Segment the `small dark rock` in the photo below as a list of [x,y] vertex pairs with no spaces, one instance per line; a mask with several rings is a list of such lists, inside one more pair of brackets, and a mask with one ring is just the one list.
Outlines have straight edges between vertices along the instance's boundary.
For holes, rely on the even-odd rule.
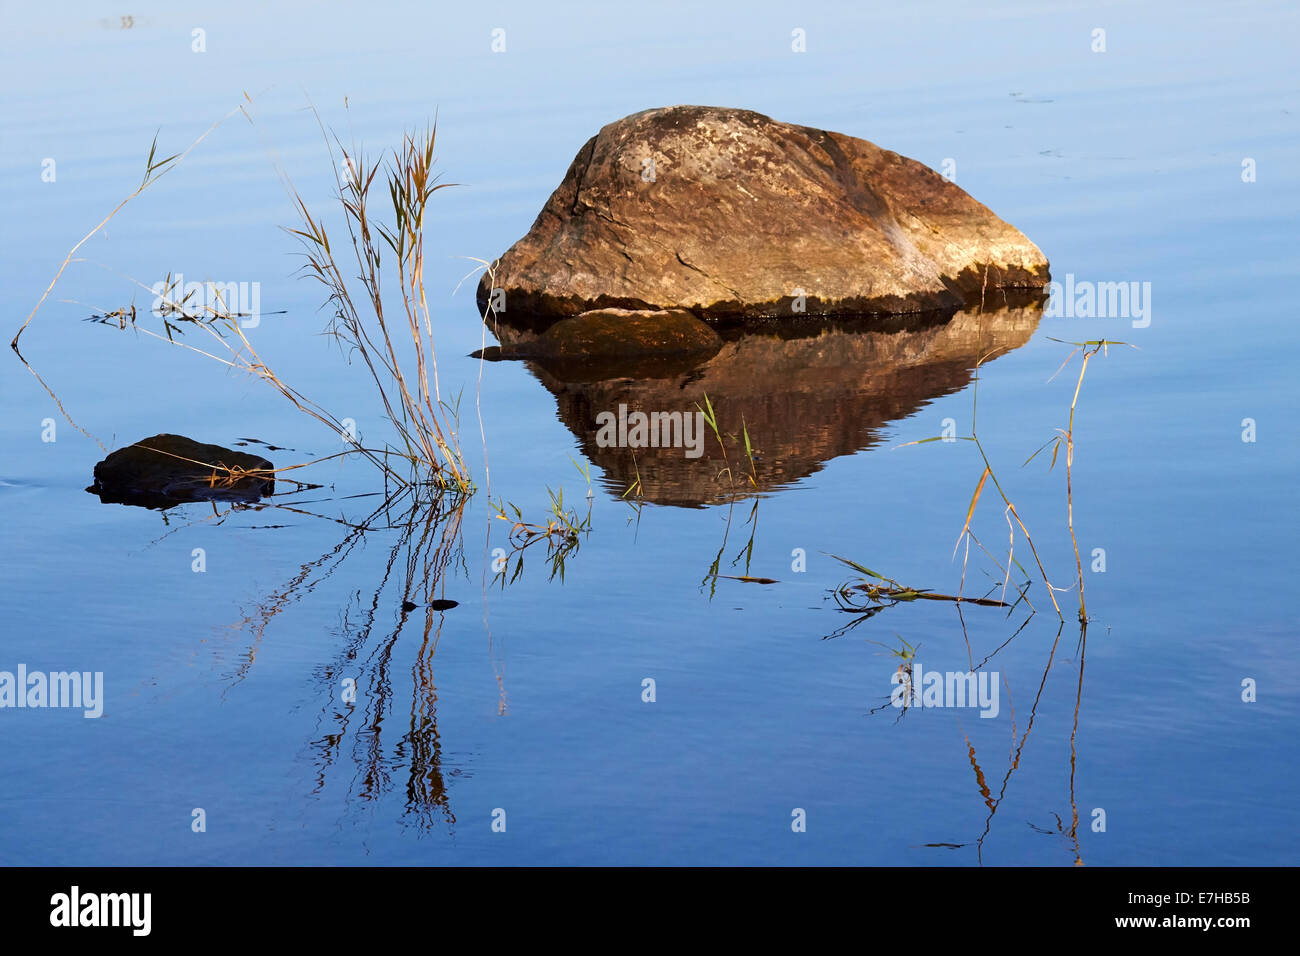
[[159,434],[114,451],[94,466],[94,483],[86,490],[98,495],[103,503],[120,503],[153,508],[167,508],[183,502],[219,500],[251,502],[274,492],[273,464],[265,458],[172,434]]
[[[453,600],[440,599],[431,602],[426,606],[434,610],[441,611],[450,609],[458,606],[458,602]],[[408,613],[423,606],[409,601],[404,601],[401,608],[403,612]]]

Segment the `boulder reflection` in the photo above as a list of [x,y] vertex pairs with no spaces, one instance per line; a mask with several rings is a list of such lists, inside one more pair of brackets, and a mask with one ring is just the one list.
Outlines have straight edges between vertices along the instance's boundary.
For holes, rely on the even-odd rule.
[[[555,398],[559,418],[577,437],[584,455],[602,470],[601,484],[612,495],[621,496],[637,483],[641,499],[658,504],[695,508],[732,499],[732,485],[718,473],[728,465],[712,433],[704,444],[703,457],[690,457],[681,447],[612,447],[600,430],[602,412],[617,415],[620,405],[647,413],[692,413],[708,399],[717,412],[719,432],[743,454],[742,431],[746,428],[754,443],[755,487],[758,492],[773,491],[817,472],[828,461],[878,444],[886,425],[970,384],[974,367],[1027,343],[1042,316],[1041,301],[993,310],[829,322],[822,320],[723,330],[724,346],[708,360],[682,363],[663,359],[583,366],[528,360],[526,365]],[[502,341],[516,341],[531,334],[524,322],[496,329]]]

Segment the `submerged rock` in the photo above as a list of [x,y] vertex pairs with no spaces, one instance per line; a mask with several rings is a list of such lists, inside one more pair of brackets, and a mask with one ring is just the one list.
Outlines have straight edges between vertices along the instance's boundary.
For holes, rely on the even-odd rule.
[[557,318],[595,309],[687,309],[708,320],[780,316],[900,313],[977,306],[993,291],[1014,288],[1042,290],[1048,281],[1048,261],[1032,242],[953,183],[918,162],[848,135],[778,122],[747,110],[677,105],[637,113],[606,126],[584,145],[529,231],[503,255],[493,277],[484,276],[477,293],[481,310],[487,307],[493,287],[504,290],[508,313]]
[[[712,328],[686,310],[628,310],[611,308],[591,311],[555,322],[538,335],[505,325],[496,328],[503,345],[477,351],[470,357],[490,360],[513,359],[531,359],[567,379],[578,375],[592,381],[615,376],[619,368],[631,361],[639,364],[641,373],[666,375],[690,367],[716,354],[722,346],[722,340]],[[643,364],[647,360],[658,363],[662,368],[646,369]]]
[[273,464],[265,458],[172,434],[158,434],[112,452],[94,467],[94,483],[86,491],[98,494],[103,502],[130,504],[153,508],[163,508],[185,502],[210,500],[253,501],[274,492]]

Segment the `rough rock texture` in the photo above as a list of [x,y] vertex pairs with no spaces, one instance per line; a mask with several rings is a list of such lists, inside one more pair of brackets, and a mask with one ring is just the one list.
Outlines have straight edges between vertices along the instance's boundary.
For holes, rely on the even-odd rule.
[[273,464],[265,458],[171,434],[159,434],[114,451],[94,466],[94,484],[86,490],[98,494],[103,502],[132,504],[155,508],[164,508],[183,502],[208,500],[253,501],[274,491]]
[[[645,412],[692,412],[709,397],[723,435],[738,436],[746,428],[755,448],[758,492],[774,490],[817,472],[826,461],[877,445],[889,423],[912,414],[936,398],[967,387],[975,364],[1019,347],[1030,339],[1042,314],[1041,305],[984,312],[963,311],[948,319],[931,315],[865,320],[822,320],[790,335],[791,326],[779,322],[770,333],[727,334],[718,354],[670,376],[647,375],[633,363],[605,381],[563,378],[536,362],[528,366],[555,397],[560,418],[578,439],[583,453],[603,472],[601,484],[613,496],[622,495],[639,476],[646,501],[693,508],[726,500],[731,488],[719,474],[728,462],[743,476],[749,471],[739,438],[730,438],[725,462],[711,432],[707,434],[702,457],[691,459],[679,448],[600,447],[598,417],[604,411],[616,412],[620,404]],[[939,431],[935,422],[905,437],[918,438]]]
[[799,315],[794,306],[801,289],[806,315],[912,312],[977,305],[997,289],[1046,287],[1049,262],[1032,242],[961,189],[920,163],[847,135],[783,123],[746,110],[680,105],[636,113],[607,126],[584,145],[528,233],[503,255],[494,277],[484,276],[477,294],[484,310],[493,286],[504,290],[507,313],[556,318],[596,308],[658,309],[683,307],[708,320]]
[[636,311],[603,308],[554,322],[538,336],[503,324],[495,330],[503,345],[474,352],[471,357],[492,360],[533,358],[549,371],[567,379],[599,380],[614,374],[629,361],[635,362],[644,374],[646,361],[657,363],[660,374],[688,367],[715,354],[722,346],[722,340],[711,327],[685,310]]

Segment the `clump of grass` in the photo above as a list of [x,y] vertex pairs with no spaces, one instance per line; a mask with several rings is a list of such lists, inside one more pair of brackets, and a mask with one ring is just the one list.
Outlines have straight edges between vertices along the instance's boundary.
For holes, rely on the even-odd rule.
[[634,474],[634,480],[623,493],[620,498],[625,501],[632,510],[638,522],[645,504],[643,484],[636,459],[635,449],[631,449]]
[[[701,587],[708,583],[710,599],[715,595],[718,579],[723,578],[748,583],[769,584],[780,583],[774,579],[750,574],[757,525],[759,498],[754,451],[743,415],[741,435],[749,471],[744,477],[744,483],[738,489],[736,475],[729,457],[726,444],[719,427],[717,415],[706,392],[703,405],[696,405],[714,435],[723,456],[724,466],[718,473],[718,477],[726,476],[730,489],[726,525],[721,545],[701,583]],[[730,561],[733,568],[744,558],[744,575],[728,575],[719,572],[729,536],[736,502],[745,493],[755,494],[747,522],[751,530],[745,546]],[[748,484],[749,492],[744,492],[744,484]],[[735,441],[736,435],[729,435]]]
[[896,669],[893,683],[901,687],[896,705],[893,693],[886,697],[883,703],[871,709],[868,715],[874,715],[886,707],[895,706],[898,710],[896,724],[905,716],[911,705],[913,695],[915,658],[921,644],[914,646],[895,633],[900,645],[897,649],[877,641],[870,641],[889,651],[891,655],[900,661]]
[[1049,470],[1055,466],[1059,450],[1064,446],[1066,455],[1067,522],[1076,560],[1077,584],[1079,602],[1078,619],[1081,623],[1087,624],[1088,617],[1084,593],[1084,582],[1080,555],[1074,522],[1073,479],[1074,447],[1074,422],[1077,405],[1089,360],[1099,352],[1108,355],[1109,346],[1127,346],[1135,349],[1131,344],[1103,339],[1071,342],[1053,338],[1050,340],[1075,346],[1052,378],[1067,366],[1076,354],[1082,354],[1080,371],[1069,409],[1068,423],[1066,429],[1057,429],[1058,434],[1026,459],[1025,466],[1050,445],[1053,449]]
[[[454,425],[454,408],[440,396],[432,326],[423,279],[425,214],[432,194],[451,185],[433,173],[436,125],[406,136],[385,162],[368,162],[360,149],[350,151],[335,138],[343,163],[334,162],[336,185],[365,309],[359,308],[324,223],[310,211],[305,201],[285,177],[302,225],[289,231],[302,242],[306,259],[305,274],[323,284],[334,313],[328,330],[346,350],[357,353],[369,374],[402,444],[400,454],[418,478],[457,492],[468,492],[472,486]],[[389,253],[394,261],[402,308],[396,317],[386,312],[381,275]],[[382,167],[393,218],[390,222],[376,221],[371,214],[371,192]],[[398,342],[408,340],[413,363],[404,362]]]
[[[958,437],[975,445],[984,466],[973,493],[963,526],[954,549],[954,556],[965,541],[966,547],[961,579],[963,588],[969,555],[969,545],[972,540],[992,558],[991,554],[973,533],[971,524],[987,481],[991,478],[1004,506],[1004,515],[1009,531],[1008,557],[1003,580],[1004,590],[1010,581],[1010,569],[1013,564],[1028,576],[1023,567],[1015,557],[1015,530],[1019,528],[1030,550],[1056,613],[1063,618],[1056,596],[1057,589],[1051,583],[1032,537],[994,470],[987,453],[978,435],[977,424],[979,369],[983,362],[982,358],[977,362],[972,395],[972,420],[971,435]],[[905,443],[901,447],[944,440],[944,436],[934,436]]]
[[[591,531],[591,512],[590,505],[585,517],[580,517],[575,509],[565,507],[563,489],[556,491],[548,487],[549,503],[549,517],[543,522],[525,521],[521,508],[509,502],[492,502],[497,518],[512,522],[508,538],[512,549],[497,577],[502,586],[517,579],[523,570],[525,553],[534,546],[544,542],[551,571],[550,578],[564,580],[566,559],[578,551],[582,538]],[[511,573],[511,561],[515,567]]]
[[845,582],[833,593],[842,610],[857,613],[872,614],[894,604],[923,600],[940,601],[999,607],[1014,607],[1001,600],[986,597],[976,598],[939,593],[928,589],[921,589],[905,586],[894,580],[886,577],[857,562],[835,555],[830,556],[865,576],[860,580]]
[[[571,458],[572,463],[587,481],[587,513],[580,518],[577,509],[565,507],[563,488],[554,491],[548,486],[549,516],[544,523],[525,520],[521,509],[513,503],[501,501],[492,502],[496,519],[512,522],[508,538],[511,548],[495,578],[504,589],[505,583],[512,583],[523,573],[525,552],[539,543],[545,542],[551,580],[558,576],[563,583],[567,558],[576,553],[582,541],[592,530],[592,503],[594,499],[590,483],[590,466],[581,464]],[[511,573],[511,561],[515,567]]]
[[[833,593],[841,609],[868,616],[896,603],[921,599],[1009,607],[1015,607],[1022,599],[1033,610],[1033,605],[1025,595],[1031,577],[1015,556],[1017,528],[1030,551],[1058,618],[1065,619],[1056,595],[1071,589],[1054,586],[1049,578],[1033,538],[996,473],[976,428],[978,401],[979,370],[982,360],[977,363],[972,398],[971,435],[957,438],[973,443],[984,465],[974,489],[954,551],[966,544],[958,595],[945,595],[908,588],[853,561],[832,556],[865,575],[858,582],[842,585]],[[1069,409],[1068,425],[1026,459],[1025,466],[1049,446],[1053,448],[1050,468],[1054,466],[1061,447],[1066,450],[1066,489],[1067,525],[1075,557],[1076,577],[1072,586],[1078,593],[1078,621],[1085,626],[1088,621],[1082,567],[1074,520],[1073,478],[1075,413],[1089,360],[1099,352],[1107,353],[1110,346],[1129,345],[1128,343],[1099,339],[1080,342],[1063,342],[1075,346],[1052,378],[1068,365],[1076,354],[1082,354],[1081,368]],[[987,597],[976,599],[963,597],[971,541],[986,553],[1002,572],[1002,599],[1011,583],[1013,565],[1026,576],[1018,598],[1013,604]],[[971,528],[983,491],[991,480],[1003,504],[1003,512],[1009,531],[1007,561],[1005,567],[983,544]],[[902,447],[945,440],[943,436],[934,436],[904,443]]]
[[[134,305],[91,316],[92,320],[160,338],[266,382],[300,410],[326,426],[383,473],[386,487],[428,486],[460,495],[474,488],[458,442],[458,403],[444,399],[439,388],[431,319],[423,279],[425,214],[433,192],[446,187],[433,172],[436,125],[404,136],[401,146],[383,161],[368,163],[359,149],[348,151],[334,138],[332,145],[324,125],[350,252],[336,248],[321,217],[313,215],[283,169],[276,168],[299,214],[299,227],[287,230],[302,242],[306,256],[305,273],[324,285],[333,314],[328,330],[345,352],[358,355],[375,385],[386,414],[398,435],[381,449],[364,447],[334,414],[281,379],[248,339],[240,322],[246,315],[226,308],[224,302],[196,304],[175,290],[170,273],[159,296],[161,331],[145,328]],[[72,248],[34,309],[14,336],[13,348],[79,249],[125,205],[178,164],[219,122],[178,154],[158,160],[157,136],[151,147],[142,184]],[[371,217],[371,190],[378,179],[386,188],[392,217],[381,221]],[[391,265],[401,299],[395,316],[387,311],[381,274]],[[336,255],[355,261],[356,279],[349,281]],[[197,330],[209,336],[199,347],[184,339],[184,332]],[[333,156],[334,145],[341,151],[341,163]],[[151,293],[156,290],[131,280]]]
[[[724,466],[719,473],[719,477],[725,474],[731,487],[733,502],[738,493],[736,487],[736,477],[729,458],[725,442],[719,428],[717,415],[706,392],[703,406],[697,403],[696,407],[702,414],[706,423],[713,433],[723,456]],[[752,446],[746,424],[742,415],[742,436],[750,473],[744,477],[753,490],[757,491],[757,478]]]

